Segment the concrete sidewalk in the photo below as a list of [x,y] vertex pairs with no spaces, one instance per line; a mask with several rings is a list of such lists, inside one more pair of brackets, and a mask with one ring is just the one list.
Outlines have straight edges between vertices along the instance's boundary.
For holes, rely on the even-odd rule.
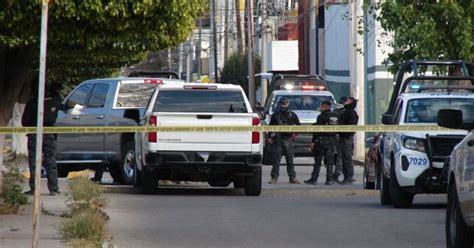
[[[39,247],[66,247],[66,245],[61,239],[58,233],[58,229],[61,218],[58,216],[67,210],[65,202],[66,198],[64,192],[66,191],[67,183],[67,179],[60,179],[60,190],[62,194],[54,196],[50,196],[46,185],[46,181],[44,178],[42,181],[41,199],[43,206],[43,208],[49,212],[49,214],[41,213],[39,223]],[[15,215],[0,215],[0,247],[17,248],[31,247],[32,242],[33,212],[33,196],[29,196],[30,204],[23,206],[20,210],[19,214]]]

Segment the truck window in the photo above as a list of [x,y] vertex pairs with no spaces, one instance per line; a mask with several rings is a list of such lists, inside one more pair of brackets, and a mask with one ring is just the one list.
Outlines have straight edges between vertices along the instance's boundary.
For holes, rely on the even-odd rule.
[[124,108],[145,108],[156,86],[155,84],[133,83],[122,84],[120,86],[119,92],[117,96],[117,101],[116,99],[115,107]]
[[474,98],[423,98],[421,99],[415,99],[408,101],[406,119],[406,123],[437,123],[437,114],[440,109],[458,109],[463,111],[463,122],[474,122]]
[[87,105],[88,108],[103,108],[105,105],[107,93],[108,93],[109,85],[105,83],[96,83],[89,99],[89,103]]
[[77,104],[84,106],[86,102],[86,100],[89,94],[93,84],[89,83],[88,83],[81,86],[71,95],[67,101],[66,106],[68,106],[68,108],[72,108],[73,107]]
[[[330,96],[326,96],[306,95],[278,95],[275,99],[275,103],[279,102],[281,98],[285,98],[289,100],[290,104],[289,103],[289,108],[292,110],[302,110],[315,111],[319,111],[320,103],[323,101],[327,100],[333,102],[334,102],[334,99]],[[273,108],[272,111],[275,112],[279,109],[279,104],[273,104]]]
[[160,90],[157,97],[153,110],[153,112],[196,112],[200,113],[204,112],[219,113],[248,113],[244,98],[241,91],[221,91],[217,90],[213,91],[197,90]]

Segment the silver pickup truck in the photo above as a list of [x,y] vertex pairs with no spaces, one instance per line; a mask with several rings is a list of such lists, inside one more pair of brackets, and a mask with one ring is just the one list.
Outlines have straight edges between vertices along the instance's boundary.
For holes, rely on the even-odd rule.
[[[184,82],[180,80],[151,78],[108,78],[106,79],[96,79],[85,81],[78,85],[64,100],[55,125],[60,127],[75,126],[132,126],[137,124],[156,86],[165,83]],[[114,181],[125,184],[133,184],[135,176],[134,137],[134,133],[69,133],[58,135],[57,145],[57,159],[59,176],[64,177],[71,171],[100,166],[108,167],[110,173]]]

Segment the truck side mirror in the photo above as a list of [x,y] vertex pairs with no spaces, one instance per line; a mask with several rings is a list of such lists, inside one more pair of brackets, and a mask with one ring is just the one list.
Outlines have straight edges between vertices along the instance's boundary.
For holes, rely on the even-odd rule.
[[389,125],[393,125],[394,123],[394,116],[391,114],[383,114],[382,117],[382,121],[381,119],[382,124]]
[[440,111],[439,109],[437,121],[439,126],[447,128],[456,129],[462,129],[464,125],[463,124],[463,115],[462,111],[453,109],[441,109]]

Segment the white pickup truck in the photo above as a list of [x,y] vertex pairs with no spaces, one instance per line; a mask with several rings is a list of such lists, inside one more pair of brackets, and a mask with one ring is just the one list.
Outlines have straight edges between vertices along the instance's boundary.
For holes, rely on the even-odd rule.
[[[261,163],[263,147],[262,140],[262,134],[258,132],[154,132],[150,133],[137,133],[135,139],[136,162],[138,170],[136,183],[141,184],[144,193],[154,193],[158,186],[158,180],[196,181],[207,182],[212,186],[225,187],[233,183],[235,188],[244,188],[246,195],[258,196],[261,192]],[[161,126],[165,127],[190,126],[207,126],[260,125],[260,118],[253,111],[245,94],[240,86],[223,84],[200,84],[191,83],[178,85],[163,85],[155,89],[139,125],[146,126]]]

